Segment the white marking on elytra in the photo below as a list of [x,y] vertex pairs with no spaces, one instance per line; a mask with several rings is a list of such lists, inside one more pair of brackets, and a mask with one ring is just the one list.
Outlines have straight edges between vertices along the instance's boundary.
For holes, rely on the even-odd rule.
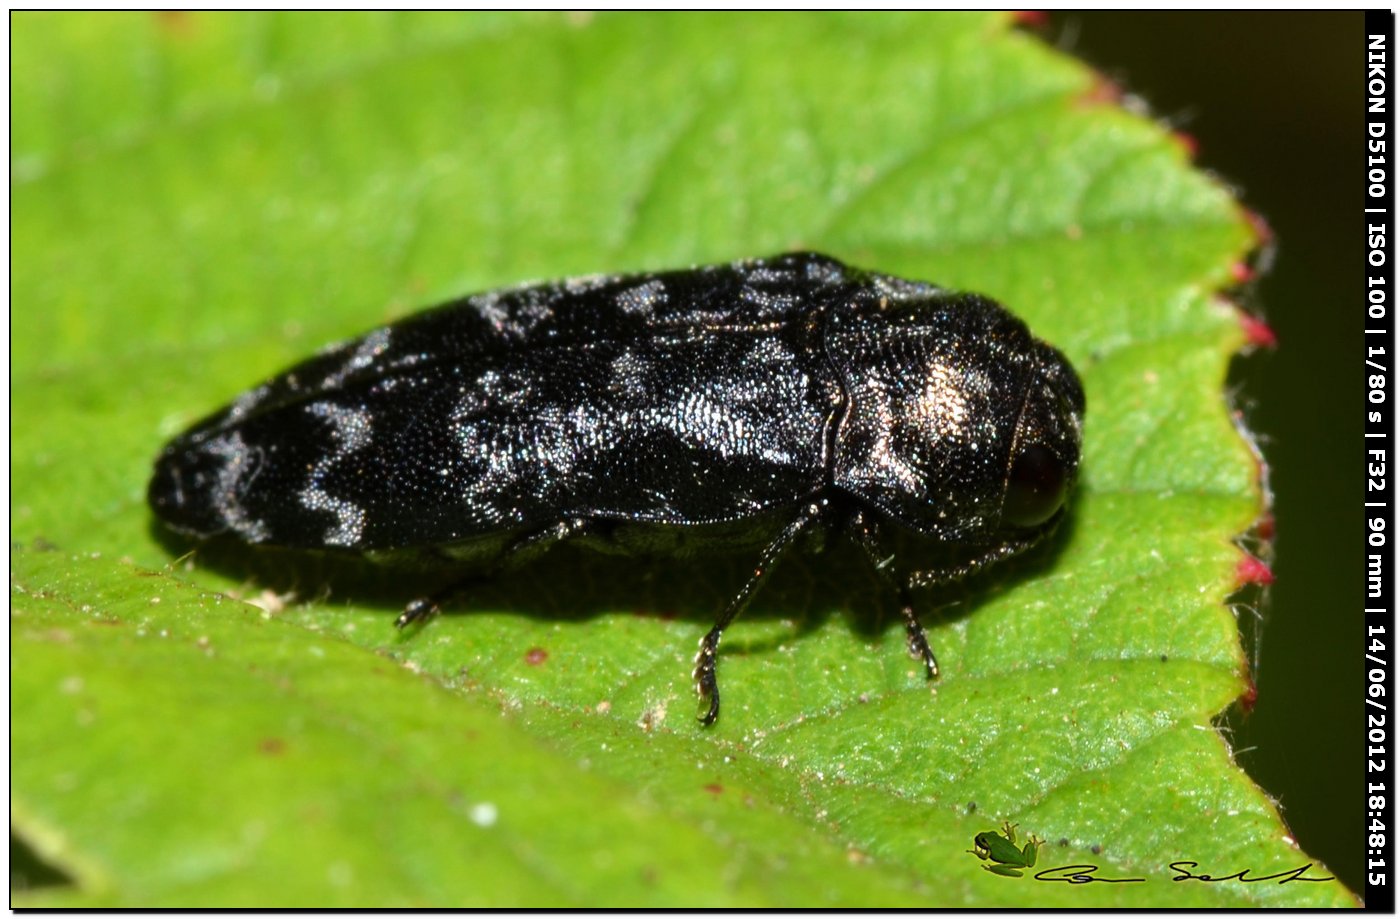
[[633,315],[653,312],[657,306],[664,304],[667,300],[667,289],[665,283],[658,279],[652,279],[640,285],[619,292],[614,297],[617,307],[625,314]]
[[511,290],[498,290],[487,292],[473,296],[468,299],[467,304],[473,309],[489,324],[499,331],[504,330],[506,324],[511,317],[506,304]]
[[555,405],[531,406],[528,433],[518,425],[483,424],[480,416],[508,406],[528,403],[530,391],[490,371],[478,378],[478,386],[464,397],[450,417],[462,458],[472,472],[462,482],[474,494],[491,494],[517,491],[521,489],[554,487],[572,473],[580,456],[595,455],[609,448],[607,427],[610,420],[626,425],[626,418],[610,419],[600,406],[587,401],[567,408]]
[[205,452],[220,459],[222,463],[217,474],[217,483],[212,495],[214,507],[225,524],[245,540],[251,543],[264,542],[272,536],[266,523],[249,515],[239,499],[257,476],[262,466],[263,454],[261,447],[249,447],[244,441],[240,432],[235,430],[210,439],[201,447]]
[[245,392],[235,399],[228,409],[223,423],[226,424],[242,420],[268,396],[271,391],[271,386],[265,383]]
[[610,380],[609,387],[612,391],[637,399],[647,395],[651,385],[652,368],[651,361],[646,357],[629,350],[625,350],[610,362]]
[[814,281],[827,286],[842,283],[847,276],[843,266],[836,262],[823,259],[817,259],[806,263],[803,267],[804,276],[810,281]]
[[[742,455],[759,457],[768,462],[783,465],[796,462],[793,450],[802,448],[802,444],[785,438],[782,428],[770,423],[771,394],[756,391],[748,384],[746,376],[739,375],[733,378],[712,380],[707,385],[688,388],[664,411],[658,413],[658,421],[678,437],[697,440],[723,457]],[[776,369],[769,377],[778,383],[780,404],[802,404],[810,379],[793,360],[793,356],[774,339],[764,338],[753,343],[743,360],[744,367],[766,365]]]
[[603,274],[592,274],[573,277],[563,280],[560,285],[565,292],[569,294],[585,293],[602,288],[615,281],[615,276]]
[[326,389],[337,389],[350,375],[369,366],[388,348],[392,334],[391,327],[382,327],[367,334],[358,342],[347,361],[336,371],[327,375],[322,382],[322,387]]
[[942,288],[924,282],[912,281],[892,276],[880,274],[872,274],[869,281],[884,301],[905,302],[925,299],[939,295],[944,292]]
[[362,539],[366,516],[364,509],[350,501],[333,495],[323,489],[321,483],[324,476],[338,461],[369,445],[372,436],[371,415],[368,411],[343,406],[330,402],[318,402],[307,405],[307,413],[330,422],[336,448],[318,461],[310,473],[308,484],[299,494],[302,505],[309,510],[330,512],[336,516],[336,523],[326,531],[323,540],[327,545],[354,547]]

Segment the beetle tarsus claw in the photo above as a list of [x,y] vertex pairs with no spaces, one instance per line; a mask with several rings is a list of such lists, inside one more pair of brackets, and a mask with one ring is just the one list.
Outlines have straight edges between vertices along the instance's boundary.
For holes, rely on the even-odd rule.
[[925,666],[927,679],[932,680],[937,678],[939,674],[939,668],[922,626],[912,614],[906,614],[906,623],[909,648],[912,655],[922,660]]
[[402,629],[414,623],[426,621],[439,611],[439,604],[431,597],[421,597],[410,601],[394,623],[397,628]]
[[720,702],[716,671],[716,656],[719,638],[719,629],[713,629],[701,641],[693,675],[698,696],[704,702],[709,702],[705,712],[699,716],[699,721],[706,726],[713,725],[719,716]]

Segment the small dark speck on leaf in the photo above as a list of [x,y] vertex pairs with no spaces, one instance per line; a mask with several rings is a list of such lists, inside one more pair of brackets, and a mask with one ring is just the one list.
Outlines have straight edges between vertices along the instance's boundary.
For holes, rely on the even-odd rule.
[[723,786],[719,783],[708,783],[701,787],[706,791],[712,794],[719,794],[723,792]]
[[1165,653],[1160,656],[1160,662],[1164,663],[1168,662],[1169,658]]
[[1098,845],[1091,846],[1091,853],[1097,856],[1102,853],[1102,847]]
[[1070,842],[1067,838],[1061,838],[1058,842],[1059,847],[1068,847]]
[[527,664],[533,666],[537,666],[545,662],[548,658],[548,653],[545,649],[538,647],[531,647],[525,654],[524,659]]
[[976,812],[977,808],[977,805],[975,801],[969,801],[966,807],[967,813],[971,814]]

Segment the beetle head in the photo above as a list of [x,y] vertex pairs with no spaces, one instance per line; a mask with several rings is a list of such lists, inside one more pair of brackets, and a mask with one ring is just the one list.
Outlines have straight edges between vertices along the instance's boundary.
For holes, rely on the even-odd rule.
[[835,439],[833,482],[912,530],[942,542],[977,545],[1022,540],[1048,530],[1058,520],[1077,475],[1084,394],[1074,370],[1057,350],[1033,338],[1023,323],[996,304],[978,296],[935,298],[920,309],[904,309],[899,316],[837,329],[828,341],[828,351],[841,373],[848,405]]
[[1032,351],[1031,370],[1008,458],[1000,516],[1002,529],[1034,529],[1055,518],[1064,506],[1076,476],[1079,459],[1082,416],[1085,406],[1083,390],[1075,372],[1061,353],[1042,342],[1035,341]]

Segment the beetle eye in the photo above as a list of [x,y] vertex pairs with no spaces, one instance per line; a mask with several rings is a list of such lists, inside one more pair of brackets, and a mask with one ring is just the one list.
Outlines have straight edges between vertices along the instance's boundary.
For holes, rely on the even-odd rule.
[[1011,466],[1002,515],[1005,522],[1018,527],[1031,527],[1039,525],[1052,517],[1064,502],[1067,489],[1067,470],[1058,456],[1045,446],[1033,443],[1022,447]]

